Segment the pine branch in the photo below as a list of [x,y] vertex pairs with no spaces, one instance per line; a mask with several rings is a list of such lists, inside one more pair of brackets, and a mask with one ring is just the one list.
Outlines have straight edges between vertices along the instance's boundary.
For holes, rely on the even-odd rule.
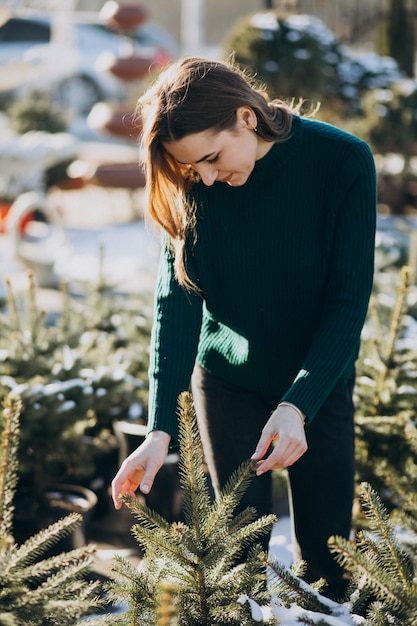
[[56,599],[57,595],[63,597],[70,598],[72,594],[79,591],[85,586],[84,582],[79,583],[75,579],[85,573],[92,563],[92,558],[90,554],[77,563],[69,565],[60,571],[48,577],[48,579],[31,592],[27,598],[20,599],[22,603],[17,606],[26,606],[35,605],[42,601],[48,600],[53,601]]
[[328,544],[331,552],[336,555],[336,560],[349,572],[357,578],[364,577],[366,581],[366,585],[379,597],[385,601],[391,608],[398,609],[403,601],[402,590],[395,586],[396,583],[380,569],[372,556],[359,552],[350,542],[343,538],[339,537],[330,537]]
[[270,569],[278,579],[272,581],[273,589],[273,595],[279,596],[282,602],[284,598],[288,606],[295,601],[303,608],[320,612],[331,615],[331,610],[329,607],[329,601],[322,600],[318,593],[312,590],[310,586],[280,563],[275,558],[268,559],[267,564]]
[[133,496],[124,495],[119,499],[129,508],[141,524],[150,529],[159,529],[165,531],[168,535],[170,530],[170,525],[163,517],[153,510],[148,507],[144,502]]
[[16,332],[18,337],[21,337],[22,329],[17,307],[16,301],[13,290],[10,278],[7,277],[5,280],[7,297],[7,307],[9,315],[9,319],[11,323],[11,330]]
[[26,567],[19,569],[13,574],[16,581],[35,581],[49,576],[55,573],[59,570],[71,566],[78,566],[82,567],[85,562],[86,558],[90,559],[95,553],[95,546],[86,546],[81,548],[75,549],[69,552],[60,554]]
[[13,503],[17,482],[17,473],[18,465],[16,460],[19,437],[19,418],[21,410],[21,401],[13,398],[9,396],[6,400],[3,413],[4,420],[1,439],[0,460],[0,547],[6,547],[11,542],[13,514],[14,510]]
[[71,533],[80,522],[82,518],[78,513],[73,513],[59,520],[51,525],[46,529],[42,530],[32,537],[19,547],[14,547],[10,552],[6,566],[2,574],[8,574],[13,568],[26,566],[36,560],[56,542]]
[[196,568],[198,565],[198,559],[196,555],[189,553],[181,546],[174,545],[171,539],[165,536],[160,532],[153,532],[147,528],[143,528],[139,525],[135,525],[132,529],[132,533],[141,545],[146,548],[149,545],[153,546],[161,557],[167,556],[177,561],[184,566]]
[[384,370],[380,372],[376,382],[376,388],[372,404],[372,413],[377,416],[381,411],[381,406],[385,389],[385,384],[390,371],[393,367],[394,363],[394,354],[395,344],[397,339],[402,318],[402,314],[410,281],[410,274],[411,270],[409,266],[402,266],[400,273],[400,278],[394,309],[392,314],[388,337],[383,354],[383,361],[385,365]]
[[[368,483],[361,483],[361,495],[364,508],[365,514],[370,523],[372,528],[376,531],[382,540],[380,553],[383,566],[385,570],[392,569],[392,573],[396,578],[398,577],[406,594],[410,593],[412,586],[412,577],[410,578],[410,571],[407,565],[408,561],[407,556],[401,549],[396,540],[387,514],[378,496]],[[387,555],[383,554],[386,550]]]
[[223,528],[228,528],[233,517],[233,512],[245,493],[253,478],[254,474],[254,463],[249,461],[241,465],[232,475],[229,479],[215,504],[210,509],[208,513],[202,529],[203,539],[212,543],[217,542],[217,536],[216,529],[221,532]]
[[179,471],[180,479],[184,492],[184,512],[188,525],[194,529],[200,550],[202,548],[201,521],[207,518],[210,507],[210,499],[204,473],[204,462],[197,423],[190,393],[185,392],[180,394],[178,401],[181,418],[179,424],[179,435],[178,439],[182,452],[179,463]]

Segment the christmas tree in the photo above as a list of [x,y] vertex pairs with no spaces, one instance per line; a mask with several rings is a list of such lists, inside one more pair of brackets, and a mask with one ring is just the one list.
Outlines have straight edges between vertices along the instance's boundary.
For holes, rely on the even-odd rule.
[[[416,534],[413,538],[413,550],[406,549],[399,538],[399,528],[395,527],[376,492],[366,483],[362,483],[361,488],[362,505],[371,530],[358,533],[356,545],[340,537],[331,539],[329,543],[331,549],[345,569],[349,571],[357,588],[352,595],[356,607],[371,595],[374,599],[367,610],[367,625],[372,626],[414,626],[417,622],[417,601]],[[411,519],[415,530],[417,515],[417,500],[414,491],[409,502],[412,516],[402,518],[407,524]]]
[[368,336],[363,339],[355,392],[357,409],[356,424],[358,483],[365,481],[370,483],[381,496],[389,508],[401,506],[404,488],[415,492],[417,488],[417,430],[415,420],[415,408],[417,396],[417,350],[412,328],[415,322],[411,314],[408,296],[410,288],[410,267],[401,268],[394,304],[389,315],[383,315],[384,309],[377,307],[375,297],[371,304],[368,326]]
[[[273,515],[257,518],[254,509],[247,509],[233,519],[233,514],[254,473],[253,465],[250,461],[242,465],[231,478],[217,501],[211,503],[204,467],[203,455],[190,395],[185,393],[179,397],[180,421],[179,443],[180,449],[180,474],[184,495],[185,523],[168,523],[137,500],[125,496],[124,500],[140,523],[133,527],[132,532],[146,552],[139,572],[123,558],[118,558],[114,570],[115,578],[109,590],[115,601],[127,601],[130,609],[122,616],[111,619],[114,626],[154,626],[158,619],[162,619],[159,598],[161,588],[170,583],[176,585],[175,618],[180,626],[211,626],[225,624],[246,625],[253,624],[249,608],[237,600],[242,593],[262,603],[269,601],[265,575],[265,555],[256,540],[263,534],[269,532],[275,519]],[[243,563],[241,557],[245,551],[247,556]]]
[[21,478],[18,497],[23,493],[24,503],[16,502],[17,511],[21,508],[39,519],[38,511],[44,506],[45,492],[52,483],[74,483],[101,489],[103,504],[109,501],[106,490],[117,468],[118,443],[113,432],[113,421],[119,419],[126,419],[132,414],[142,415],[147,402],[146,375],[149,335],[148,322],[136,300],[124,298],[123,307],[112,290],[107,288],[101,278],[83,302],[69,296],[67,287],[62,288],[63,301],[62,312],[51,320],[40,310],[33,273],[28,272],[28,290],[18,295],[7,280],[7,311],[0,315],[0,324],[6,331],[0,335],[0,403],[11,391],[21,398],[19,465]]
[[[131,497],[122,498],[140,522],[133,527],[133,533],[144,550],[144,559],[137,568],[123,558],[117,557],[108,591],[113,602],[128,604],[128,610],[122,615],[109,618],[106,622],[112,626],[219,626],[223,624],[253,625],[260,622],[270,625],[368,626],[411,625],[414,618],[416,590],[414,564],[416,550],[417,506],[414,494],[409,494],[405,508],[396,522],[388,516],[376,495],[367,485],[362,488],[363,504],[372,533],[360,533],[357,545],[338,538],[332,538],[329,544],[350,574],[352,580],[345,601],[341,604],[320,595],[326,581],[321,580],[310,586],[302,579],[305,563],[296,563],[290,570],[266,553],[255,543],[260,534],[269,530],[275,517],[254,518],[254,511],[248,509],[234,518],[233,513],[251,479],[252,469],[250,462],[243,464],[231,479],[217,501],[211,504],[204,475],[203,456],[190,394],[181,394],[180,399],[180,468],[186,518],[185,523],[168,523],[144,504]],[[382,591],[387,583],[387,575],[393,579],[389,582],[391,593],[385,598]],[[394,522],[402,529],[401,544],[394,531]],[[388,621],[381,621],[384,610],[388,616]],[[248,553],[244,561],[241,557],[245,547]],[[398,581],[399,570],[404,576]],[[367,618],[360,616],[367,611]]]
[[80,516],[72,514],[43,530],[18,547],[12,536],[13,503],[17,482],[17,453],[19,434],[19,414],[22,406],[19,401],[10,397],[5,404],[3,414],[0,456],[0,626],[71,626],[76,624],[81,616],[99,603],[94,597],[96,587],[81,578],[92,563],[93,551],[92,547],[86,547],[48,558],[42,558],[46,551],[54,544],[73,530],[80,521]]

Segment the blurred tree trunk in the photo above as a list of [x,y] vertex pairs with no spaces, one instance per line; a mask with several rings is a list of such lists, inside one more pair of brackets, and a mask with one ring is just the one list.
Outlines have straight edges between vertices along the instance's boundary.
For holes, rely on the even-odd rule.
[[388,13],[388,30],[389,54],[397,61],[400,68],[407,76],[414,77],[414,65],[415,43],[414,23],[412,17],[408,12],[406,0],[390,0],[390,5]]
[[274,0],[263,0],[264,8],[267,9],[273,9],[274,7]]

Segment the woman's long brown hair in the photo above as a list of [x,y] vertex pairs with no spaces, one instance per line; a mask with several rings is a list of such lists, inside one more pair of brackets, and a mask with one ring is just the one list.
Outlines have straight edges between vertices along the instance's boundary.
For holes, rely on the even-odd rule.
[[302,100],[295,106],[280,100],[269,101],[264,91],[239,69],[230,64],[190,56],[172,65],[161,73],[156,81],[138,101],[138,112],[142,118],[141,142],[146,173],[149,215],[169,234],[175,257],[174,267],[177,280],[186,289],[199,291],[197,287],[187,274],[185,262],[185,244],[188,237],[193,234],[195,223],[195,207],[187,198],[187,193],[198,177],[191,167],[178,164],[163,148],[163,142],[177,141],[190,134],[202,132],[208,129],[218,132],[235,127],[237,109],[242,106],[251,107],[257,116],[257,135],[264,140],[277,142],[287,139],[291,130],[292,113],[299,113]]

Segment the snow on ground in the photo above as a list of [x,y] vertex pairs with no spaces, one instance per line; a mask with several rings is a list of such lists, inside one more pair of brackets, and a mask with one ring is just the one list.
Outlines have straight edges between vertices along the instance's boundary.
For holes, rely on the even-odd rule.
[[[139,293],[153,293],[159,255],[160,237],[155,227],[136,216],[143,211],[143,197],[139,194],[133,195],[121,190],[107,190],[91,186],[80,191],[56,192],[51,199],[59,216],[59,225],[64,227],[66,243],[62,248],[53,269],[57,286],[62,279],[69,281],[72,290],[76,292],[83,291],[89,282],[97,280],[99,272],[99,249],[103,246],[104,261],[103,265],[106,281],[115,286],[117,291]],[[27,283],[26,268],[14,255],[14,246],[12,238],[5,234],[0,234],[0,297],[4,287],[2,280],[9,275],[17,292],[24,289]],[[49,289],[48,299],[55,302],[53,291]],[[46,256],[41,242],[39,249],[39,256]],[[44,246],[49,245],[46,238]]]
[[274,558],[283,564],[288,567],[292,565],[293,557],[291,535],[291,524],[290,517],[284,516],[279,518],[273,527],[269,544],[269,554]]

